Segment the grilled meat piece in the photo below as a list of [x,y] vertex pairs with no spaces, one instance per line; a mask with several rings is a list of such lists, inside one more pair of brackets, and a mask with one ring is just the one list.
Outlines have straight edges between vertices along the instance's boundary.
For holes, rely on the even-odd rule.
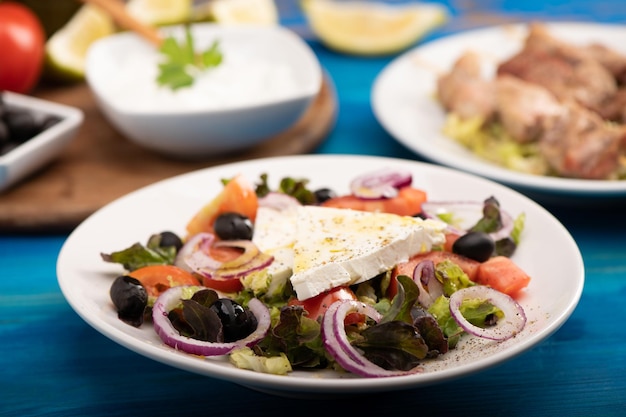
[[588,179],[608,179],[615,173],[620,163],[620,159],[626,154],[626,126],[608,123],[597,114],[581,106],[575,102],[567,102],[562,105],[565,110],[561,117],[545,120],[543,134],[539,139],[540,149],[550,166],[561,176]]
[[581,52],[588,54],[589,58],[598,62],[610,72],[617,82],[617,85],[626,86],[626,56],[619,53],[618,52],[600,44],[590,44],[590,45],[581,49]]
[[549,90],[560,100],[573,100],[578,102],[582,105],[597,112],[601,112],[602,107],[616,94],[618,88],[616,80],[610,71],[598,61],[592,58],[588,50],[562,42],[550,35],[544,25],[534,24],[530,28],[525,44],[521,51],[506,61],[500,64],[497,70],[498,75],[509,74],[530,82],[541,85]]
[[485,80],[482,76],[480,57],[476,53],[469,52],[462,55],[454,64],[451,71],[439,77],[437,81],[437,92],[440,102],[447,111],[452,112],[464,119],[480,117],[487,121],[493,116],[495,101],[495,86],[491,81]]
[[507,132],[517,141],[521,143],[536,141],[544,132],[545,126],[553,124],[552,119],[562,117],[564,111],[563,107],[553,95],[546,89],[538,85],[527,82],[509,75],[502,75],[497,77],[495,81],[496,89],[496,106],[497,116]]

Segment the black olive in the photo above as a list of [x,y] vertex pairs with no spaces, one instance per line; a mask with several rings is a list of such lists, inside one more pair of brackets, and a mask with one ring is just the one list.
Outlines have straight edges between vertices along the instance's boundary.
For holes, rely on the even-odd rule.
[[14,149],[20,145],[12,142],[8,142],[1,145],[0,146],[0,155],[2,155],[6,154]]
[[119,319],[138,328],[143,322],[144,312],[146,308],[148,300],[148,295],[146,290],[138,280],[132,277],[124,275],[116,278],[110,289],[110,296],[118,312]]
[[61,120],[62,119],[57,116],[46,116],[41,122],[39,125],[39,131],[43,131],[53,126],[61,121]]
[[10,140],[10,133],[8,127],[4,121],[0,119],[0,145],[2,145],[9,142]]
[[257,321],[255,316],[248,310],[231,299],[221,298],[214,302],[210,307],[219,317],[223,327],[224,342],[231,342],[242,339],[251,334],[257,328]]
[[332,198],[336,197],[336,193],[332,190],[328,188],[322,188],[315,191],[314,192],[315,200],[317,204],[320,204]]
[[177,251],[184,245],[180,237],[176,234],[170,231],[164,231],[159,234],[160,237],[159,246],[164,248],[167,247],[175,247]]
[[214,223],[214,231],[219,238],[225,240],[251,240],[253,235],[253,224],[249,218],[239,213],[231,212],[226,212],[217,217]]
[[32,112],[26,110],[14,108],[10,108],[5,110],[4,120],[10,132],[11,142],[22,143],[39,133],[39,127]]
[[480,262],[484,262],[492,256],[494,252],[495,246],[494,240],[487,233],[481,232],[469,232],[458,238],[454,243],[452,247],[452,251],[457,254],[459,254]]

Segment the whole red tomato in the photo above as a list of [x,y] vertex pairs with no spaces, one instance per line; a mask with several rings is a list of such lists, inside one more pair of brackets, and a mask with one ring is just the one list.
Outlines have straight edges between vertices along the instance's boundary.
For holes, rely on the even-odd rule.
[[0,2],[0,90],[7,90],[19,93],[28,93],[38,81],[41,74],[44,59],[45,35],[42,25],[33,12],[25,6],[12,2]]

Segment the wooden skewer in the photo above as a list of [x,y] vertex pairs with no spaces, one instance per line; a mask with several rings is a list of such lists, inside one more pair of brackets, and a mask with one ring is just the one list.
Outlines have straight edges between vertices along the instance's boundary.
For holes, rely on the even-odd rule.
[[111,15],[112,18],[122,27],[135,32],[156,46],[159,47],[163,41],[162,38],[156,29],[143,23],[136,19],[127,12],[123,3],[118,0],[80,0],[84,3],[88,3],[99,7]]

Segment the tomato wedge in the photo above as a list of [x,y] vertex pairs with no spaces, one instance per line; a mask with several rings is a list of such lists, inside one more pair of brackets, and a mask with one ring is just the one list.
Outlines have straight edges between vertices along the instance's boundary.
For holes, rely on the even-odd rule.
[[382,212],[400,215],[411,216],[421,213],[421,204],[426,201],[427,195],[425,191],[411,187],[404,187],[398,190],[398,195],[392,198],[380,199],[365,199],[352,195],[339,196],[325,201],[322,205],[327,207],[342,208],[373,212]]
[[228,212],[235,212],[247,216],[253,223],[255,219],[258,206],[258,199],[253,185],[246,180],[242,175],[238,175],[227,183],[219,194],[211,201],[199,210],[199,211],[189,222],[186,228],[189,235],[193,235],[202,232],[214,233],[213,226],[215,220],[220,214]]
[[151,265],[140,268],[129,273],[130,276],[140,281],[146,290],[149,296],[153,297],[157,297],[166,290],[172,287],[184,285],[199,285],[200,281],[195,275],[174,265]]
[[489,286],[499,291],[514,297],[529,284],[531,279],[529,275],[524,271],[509,258],[502,256],[496,256],[480,264],[474,281],[480,284]]
[[[330,305],[339,300],[357,300],[357,297],[351,289],[347,287],[337,287],[335,288],[311,298],[304,300],[293,299],[289,301],[289,305],[302,305],[308,314],[307,317],[314,320],[322,317]],[[352,324],[362,322],[364,318],[359,313],[352,313],[347,316],[345,322],[347,324]]]
[[[241,291],[243,289],[243,285],[238,276],[225,277],[216,276],[212,277],[203,276],[202,281],[203,285],[209,288],[226,293],[233,293]],[[242,255],[240,250],[230,247],[215,247],[213,246],[208,249],[211,257],[221,262],[228,262],[233,260]]]

